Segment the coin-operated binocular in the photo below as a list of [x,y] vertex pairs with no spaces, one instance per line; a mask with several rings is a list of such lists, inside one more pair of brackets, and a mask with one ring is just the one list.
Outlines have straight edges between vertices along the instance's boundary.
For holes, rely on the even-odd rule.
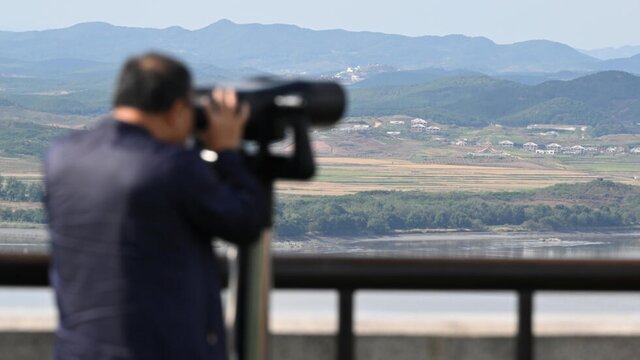
[[[224,88],[232,88],[236,91],[239,101],[247,103],[251,110],[244,136],[246,140],[255,142],[258,146],[258,151],[252,154],[246,154],[249,162],[258,177],[264,180],[285,179],[309,179],[313,174],[315,168],[307,131],[312,127],[327,127],[336,123],[343,115],[346,104],[345,92],[336,82],[289,80],[266,78],[260,78],[243,82],[226,84]],[[284,139],[289,129],[293,129],[295,150],[292,157],[278,157],[268,154],[268,148],[270,144]],[[196,90],[196,129],[204,129],[207,125],[207,119],[203,108],[197,105],[210,96],[213,88]]]
[[[272,231],[273,184],[276,179],[289,179],[306,180],[311,178],[316,170],[308,131],[314,127],[327,127],[336,123],[343,115],[346,105],[345,92],[339,84],[326,81],[309,81],[263,78],[243,82],[226,84],[224,88],[235,89],[239,101],[250,105],[250,116],[244,134],[246,142],[255,145],[245,149],[245,160],[260,181],[268,198],[261,238],[238,247],[237,252],[230,260],[229,297],[227,304],[227,321],[234,325],[229,334],[231,356],[236,360],[263,360],[268,358],[268,303],[269,291],[272,280],[270,251]],[[194,101],[196,112],[196,128],[202,131],[208,124],[202,102],[209,101],[213,88],[197,90]],[[275,155],[270,152],[270,145],[285,138],[292,129],[294,150],[290,156]]]

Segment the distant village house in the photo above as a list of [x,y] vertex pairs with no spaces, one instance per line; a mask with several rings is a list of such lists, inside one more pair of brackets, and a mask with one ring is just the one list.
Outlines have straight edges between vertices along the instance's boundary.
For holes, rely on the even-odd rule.
[[425,132],[426,130],[426,126],[422,124],[413,124],[411,127],[411,132],[417,133],[421,132]]
[[508,140],[504,140],[499,142],[499,145],[506,148],[513,148],[514,144],[513,142]]
[[554,143],[546,145],[546,149],[547,153],[552,154],[556,154],[561,152],[562,148],[562,146],[556,143]]
[[439,127],[435,126],[429,126],[425,128],[425,132],[429,134],[436,134],[440,133],[441,129]]
[[370,130],[370,125],[364,122],[359,122],[355,123],[348,123],[343,126],[334,129],[334,131],[353,132],[366,131]]
[[583,146],[579,145],[574,145],[576,146],[572,146],[570,149],[573,154],[582,154],[585,152],[585,148]]

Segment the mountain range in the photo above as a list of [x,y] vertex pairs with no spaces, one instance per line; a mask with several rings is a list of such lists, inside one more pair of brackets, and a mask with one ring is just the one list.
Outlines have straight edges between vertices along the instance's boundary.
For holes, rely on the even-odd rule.
[[352,32],[341,30],[316,31],[289,25],[236,24],[224,19],[202,29],[192,31],[176,27],[161,29],[128,28],[102,23],[86,23],[63,29],[25,32],[0,32],[0,108],[20,119],[34,113],[47,114],[93,116],[109,111],[113,82],[122,61],[132,54],[152,49],[167,52],[189,62],[198,84],[208,84],[223,80],[264,74],[301,75],[334,79],[352,83],[349,88],[350,102],[349,115],[384,115],[403,114],[431,118],[440,123],[464,126],[482,126],[492,123],[518,127],[532,123],[566,123],[588,125],[598,134],[617,132],[640,133],[640,78],[631,73],[640,74],[640,54],[625,58],[600,60],[560,43],[542,40],[500,45],[486,38],[457,35],[411,37],[368,32]]
[[319,74],[333,71],[338,72],[357,65],[379,64],[403,70],[434,68],[449,70],[461,69],[489,74],[534,72],[553,73],[562,71],[583,72],[618,70],[640,73],[640,56],[603,61],[560,43],[544,40],[534,40],[505,45],[498,44],[484,37],[471,37],[460,35],[411,37],[370,32],[354,32],[342,30],[310,30],[291,25],[236,24],[228,20],[221,20],[207,27],[192,31],[177,27],[162,29],[137,28],[116,26],[105,23],[85,23],[62,29],[24,32],[0,32],[0,58],[23,61],[49,61],[59,59],[69,59],[117,64],[132,54],[152,49],[168,52],[191,63],[229,69],[243,68],[282,74]]

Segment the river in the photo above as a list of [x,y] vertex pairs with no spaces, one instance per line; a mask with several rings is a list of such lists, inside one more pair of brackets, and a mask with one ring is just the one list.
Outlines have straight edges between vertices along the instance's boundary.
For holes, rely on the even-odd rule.
[[[588,232],[522,232],[494,233],[470,232],[411,234],[370,238],[314,238],[298,241],[274,241],[273,252],[293,254],[324,254],[354,256],[386,256],[492,258],[640,258],[640,229],[627,229],[616,231]],[[381,331],[403,333],[410,332],[510,334],[515,330],[516,296],[511,292],[380,292],[362,291],[356,295],[356,329],[362,333]],[[544,292],[537,295],[535,305],[538,322],[537,331],[543,333],[573,333],[640,334],[640,294]],[[336,293],[324,291],[274,291],[271,305],[274,331],[290,331],[331,332],[336,330]],[[55,322],[53,297],[49,289],[1,288],[0,293],[0,328],[16,321],[16,316],[40,316],[45,328],[52,327]],[[0,252],[25,253],[47,253],[46,231],[42,229],[0,229]]]

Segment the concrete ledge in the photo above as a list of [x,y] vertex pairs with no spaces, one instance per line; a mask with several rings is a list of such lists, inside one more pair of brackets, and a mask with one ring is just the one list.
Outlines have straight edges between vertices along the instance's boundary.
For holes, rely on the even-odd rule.
[[[444,336],[403,336],[368,335],[358,336],[356,346],[357,360],[512,360],[514,356],[514,340],[509,337],[466,337]],[[562,337],[541,337],[536,339],[536,358],[547,360],[636,360],[640,351],[640,337],[624,336],[615,337],[605,336],[564,336]],[[336,348],[335,337],[328,335],[293,335],[279,334],[272,337],[272,359],[283,360],[336,360]],[[53,339],[52,332],[0,332],[0,359],[15,360],[41,360],[50,358]]]
[[3,332],[0,332],[0,359],[5,360],[45,360],[51,358],[53,339],[53,334],[50,332]]

